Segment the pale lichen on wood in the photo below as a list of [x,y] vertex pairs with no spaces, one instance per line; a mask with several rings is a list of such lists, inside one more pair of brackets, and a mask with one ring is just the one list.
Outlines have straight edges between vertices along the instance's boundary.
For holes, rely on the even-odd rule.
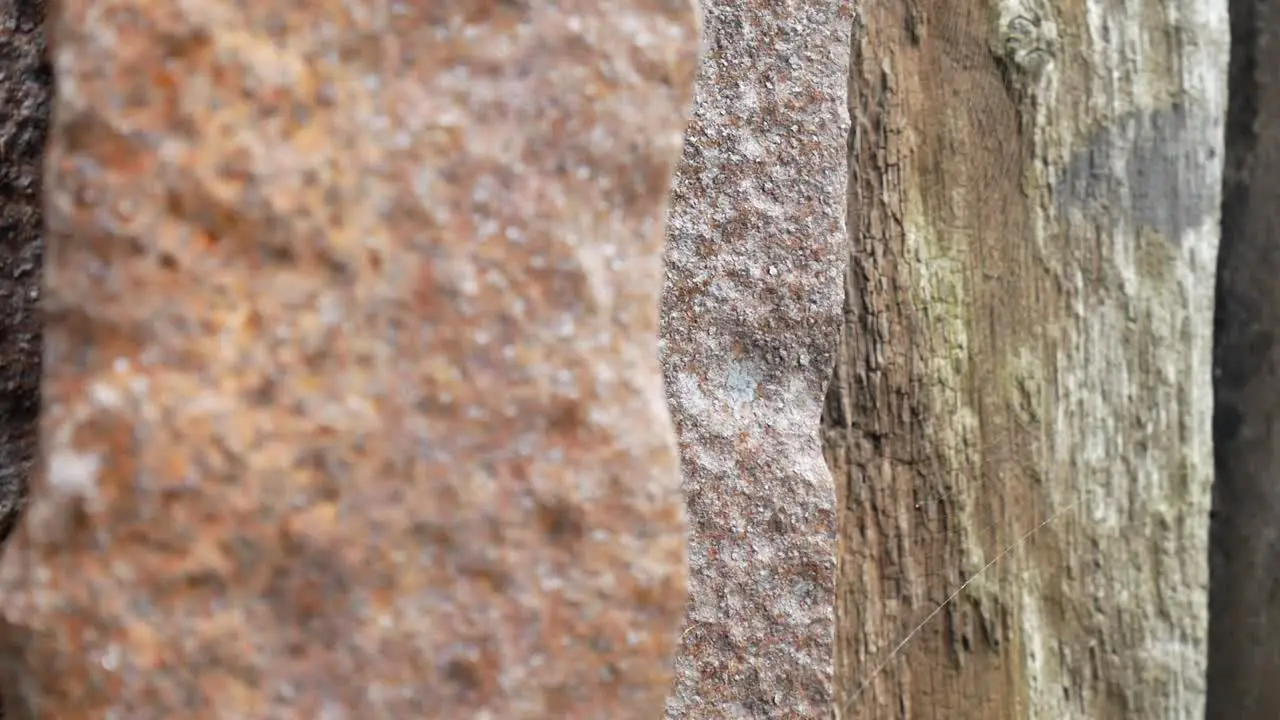
[[[930,0],[864,5],[864,35],[855,41],[851,98],[861,131],[853,147],[854,252],[842,359],[827,414],[827,447],[845,493],[840,677],[849,717],[993,717],[1193,717],[1202,703],[1209,424],[1208,351],[1224,88],[1225,4],[1200,0],[1133,3]],[[964,583],[967,589],[902,649],[897,643]]]

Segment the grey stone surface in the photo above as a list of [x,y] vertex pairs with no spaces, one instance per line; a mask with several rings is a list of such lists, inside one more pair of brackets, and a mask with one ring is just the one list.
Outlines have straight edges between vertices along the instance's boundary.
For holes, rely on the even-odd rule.
[[677,685],[666,706],[668,718],[829,717],[831,713],[836,539],[833,484],[822,456],[817,428],[838,331],[845,249],[846,138],[848,124],[845,89],[852,18],[849,3],[812,0],[703,1],[703,56],[696,88],[695,110],[674,188],[663,305],[663,353],[668,395],[680,438],[685,491],[690,513],[691,598],[677,666]]

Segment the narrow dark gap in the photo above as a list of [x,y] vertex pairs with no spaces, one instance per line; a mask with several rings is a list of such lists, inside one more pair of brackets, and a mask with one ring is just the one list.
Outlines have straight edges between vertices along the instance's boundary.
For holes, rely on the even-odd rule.
[[1274,69],[1280,60],[1280,46],[1266,38],[1280,19],[1278,4],[1264,0],[1229,0],[1231,51],[1229,67],[1221,231],[1216,284],[1213,361],[1214,420],[1213,431],[1215,473],[1209,539],[1209,621],[1206,720],[1264,720],[1280,716],[1280,579],[1280,446],[1275,435],[1280,419],[1280,246],[1276,241],[1280,226],[1280,140],[1274,127],[1280,117],[1280,75]]
[[[50,117],[53,82],[45,36],[46,0],[12,0],[0,4],[0,127],[0,249],[0,554],[19,522],[27,500],[28,479],[35,462],[37,451],[42,345],[39,309],[43,258],[42,170]],[[20,629],[0,619],[0,718],[34,717],[29,708],[22,708],[12,683],[25,659]]]

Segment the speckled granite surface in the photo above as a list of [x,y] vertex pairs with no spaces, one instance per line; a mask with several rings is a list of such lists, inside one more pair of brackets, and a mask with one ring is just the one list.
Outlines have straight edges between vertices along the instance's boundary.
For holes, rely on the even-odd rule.
[[818,718],[831,716],[836,542],[833,483],[821,453],[818,422],[838,334],[844,269],[847,113],[845,97],[852,15],[848,2],[825,0],[703,0],[705,52],[697,85],[695,108],[674,190],[663,315],[664,363],[673,415],[677,420],[691,524],[691,602],[677,665],[678,685],[666,708],[668,718]]
[[29,513],[0,566],[0,679],[15,689],[13,718],[656,718],[662,713],[685,595],[685,518],[656,342],[666,198],[690,99],[698,47],[696,10],[685,0],[510,2],[63,0],[53,27],[57,92],[47,167],[47,337],[42,434],[44,465]]

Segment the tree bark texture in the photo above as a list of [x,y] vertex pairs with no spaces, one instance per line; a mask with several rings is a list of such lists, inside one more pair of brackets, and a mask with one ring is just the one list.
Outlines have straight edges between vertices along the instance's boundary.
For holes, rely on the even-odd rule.
[[867,0],[855,21],[850,85],[850,265],[840,354],[824,417],[825,445],[841,496],[837,679],[841,718],[1159,718],[1196,718],[1203,708],[1212,394],[1209,380],[1227,46],[1224,0],[906,0]]
[[1222,215],[1222,243],[1219,257],[1214,347],[1214,447],[1216,471],[1210,537],[1209,654],[1207,720],[1269,720],[1280,716],[1280,590],[1276,574],[1280,566],[1280,337],[1280,183],[1280,139],[1276,132],[1280,116],[1280,47],[1270,36],[1280,24],[1280,6],[1269,0],[1230,0],[1231,50]]

